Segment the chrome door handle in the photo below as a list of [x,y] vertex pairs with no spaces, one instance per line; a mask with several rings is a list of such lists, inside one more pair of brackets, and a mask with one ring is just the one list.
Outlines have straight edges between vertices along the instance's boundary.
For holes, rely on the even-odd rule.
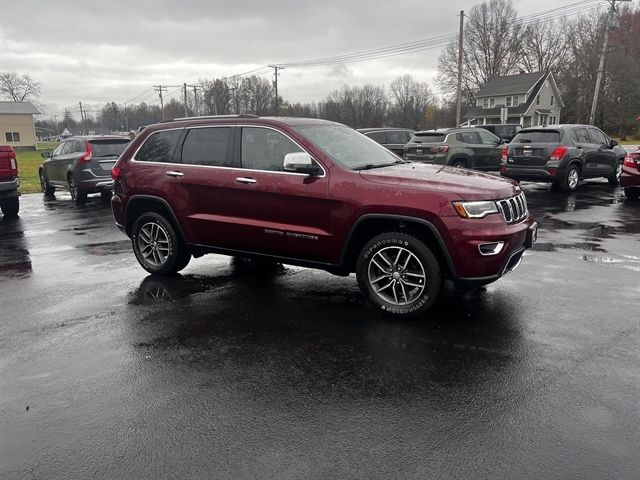
[[253,184],[257,183],[257,180],[247,177],[239,177],[235,179],[236,184],[237,183],[248,184]]
[[180,172],[176,171],[168,171],[165,173],[167,176],[176,177],[180,177],[184,176],[184,174]]

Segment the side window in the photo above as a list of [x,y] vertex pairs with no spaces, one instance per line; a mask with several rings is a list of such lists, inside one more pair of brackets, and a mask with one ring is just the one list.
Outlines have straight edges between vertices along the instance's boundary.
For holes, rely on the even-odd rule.
[[463,132],[457,134],[459,142],[460,141],[466,144],[480,144],[481,142],[479,137],[476,132]]
[[592,140],[592,143],[599,145],[609,145],[609,142],[607,140],[605,135],[599,130],[594,128],[590,128],[589,130],[588,128],[589,135]]
[[216,127],[214,128],[194,128],[189,130],[182,148],[182,163],[185,164],[215,166],[227,166],[227,151],[231,127]]
[[479,131],[477,132],[481,139],[481,143],[485,145],[496,145],[499,143],[499,139],[491,133],[483,131]]
[[[375,132],[371,132],[367,134],[366,135],[373,140],[381,144],[387,143],[387,136],[386,132],[381,131],[377,131]],[[388,142],[391,143],[395,143],[393,142]]]
[[171,162],[173,159],[173,154],[178,141],[183,130],[171,130],[153,133],[145,142],[135,156],[135,161],[152,162]]
[[68,142],[62,142],[56,147],[51,156],[53,157],[61,155],[65,147],[67,146]]
[[74,142],[70,142],[70,146],[68,150],[64,153],[78,153],[83,152],[85,151],[84,142],[78,141],[72,141]]
[[285,154],[303,151],[295,143],[279,132],[267,128],[245,127],[242,129],[241,152],[241,160],[242,168],[258,170],[277,171],[282,171]]
[[387,133],[388,137],[388,143],[393,144],[404,144],[408,142],[408,140],[406,140],[406,132],[400,131],[391,131]]
[[587,133],[586,129],[582,128],[578,128],[578,129],[573,130],[572,135],[574,142],[578,144],[585,143],[589,144],[591,141]]

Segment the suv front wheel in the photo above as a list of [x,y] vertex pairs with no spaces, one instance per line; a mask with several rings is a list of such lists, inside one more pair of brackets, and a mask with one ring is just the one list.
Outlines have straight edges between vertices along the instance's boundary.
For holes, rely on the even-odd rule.
[[417,316],[425,312],[431,307],[437,296],[441,286],[441,275],[438,261],[428,247],[420,240],[408,234],[397,232],[388,232],[376,236],[365,245],[358,256],[356,267],[356,274],[360,289],[370,302],[385,312],[400,317],[410,317]]
[[149,212],[140,216],[135,222],[132,229],[132,246],[136,257],[141,266],[150,273],[158,275],[168,275],[176,273],[186,267],[191,257],[190,253],[179,238],[170,222],[163,216],[154,212]]

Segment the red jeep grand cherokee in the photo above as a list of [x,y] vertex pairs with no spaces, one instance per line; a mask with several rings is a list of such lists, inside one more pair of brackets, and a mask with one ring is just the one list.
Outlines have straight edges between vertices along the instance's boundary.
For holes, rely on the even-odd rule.
[[435,301],[444,279],[452,279],[460,289],[491,283],[518,265],[525,249],[531,246],[536,237],[536,224],[530,217],[524,195],[514,182],[469,170],[405,162],[374,141],[344,125],[316,119],[288,118],[261,118],[250,115],[228,117],[196,117],[163,122],[146,128],[127,148],[111,171],[114,181],[113,212],[117,224],[131,239],[134,252],[141,266],[152,274],[167,275],[185,268],[191,257],[211,253],[251,256],[283,263],[318,268],[343,276],[355,271],[361,292],[377,307],[396,316],[413,316],[425,312]]

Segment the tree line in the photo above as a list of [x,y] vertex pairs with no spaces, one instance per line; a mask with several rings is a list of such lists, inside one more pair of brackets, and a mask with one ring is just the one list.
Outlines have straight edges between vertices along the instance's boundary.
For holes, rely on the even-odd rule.
[[[539,21],[527,24],[518,20],[518,14],[511,0],[488,0],[471,8],[466,17],[464,35],[462,88],[464,109],[474,105],[474,94],[491,78],[520,72],[553,71],[565,104],[561,117],[563,123],[588,123],[605,28],[611,30],[605,70],[595,123],[609,133],[623,137],[638,131],[640,111],[640,7],[631,5],[620,8],[615,29],[610,23],[606,12],[580,16],[572,20],[562,19]],[[442,101],[435,98],[426,82],[421,82],[408,75],[398,77],[387,87],[381,85],[343,86],[318,102],[294,103],[280,97],[276,108],[274,85],[269,80],[257,76],[201,79],[198,93],[188,92],[185,103],[174,98],[166,102],[162,111],[157,104],[124,105],[109,101],[98,113],[85,117],[86,129],[101,127],[116,131],[129,130],[168,118],[198,115],[220,115],[250,113],[260,115],[280,115],[322,118],[346,124],[356,128],[366,127],[393,126],[420,129],[454,126],[458,55],[458,40],[453,40],[441,51],[436,82],[446,97]],[[0,95],[19,101],[39,97],[40,86],[26,75],[0,74]],[[50,119],[38,123],[58,133],[63,127],[78,128],[81,124],[68,111],[57,126]]]

